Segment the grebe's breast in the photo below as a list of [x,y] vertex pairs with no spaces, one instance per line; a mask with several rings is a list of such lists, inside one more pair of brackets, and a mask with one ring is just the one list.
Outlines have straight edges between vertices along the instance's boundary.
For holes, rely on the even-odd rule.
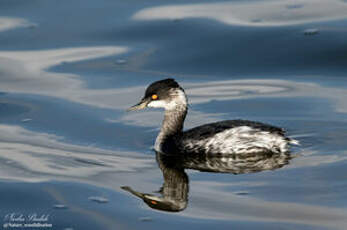
[[274,152],[276,153],[287,152],[289,147],[289,143],[296,143],[285,136],[285,131],[280,128],[258,122],[243,120],[229,120],[203,125],[183,132],[178,144],[181,152],[192,153],[215,154],[225,155],[226,154],[237,154],[263,152]]

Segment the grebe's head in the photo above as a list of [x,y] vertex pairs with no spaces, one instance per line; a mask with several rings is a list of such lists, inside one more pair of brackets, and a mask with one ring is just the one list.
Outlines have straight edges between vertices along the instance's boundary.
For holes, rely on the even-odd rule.
[[148,86],[146,90],[145,94],[141,101],[137,104],[128,109],[128,111],[138,110],[143,109],[147,107],[160,108],[164,108],[167,110],[174,110],[178,108],[186,108],[187,104],[187,99],[183,90],[174,79],[166,79],[157,81]]

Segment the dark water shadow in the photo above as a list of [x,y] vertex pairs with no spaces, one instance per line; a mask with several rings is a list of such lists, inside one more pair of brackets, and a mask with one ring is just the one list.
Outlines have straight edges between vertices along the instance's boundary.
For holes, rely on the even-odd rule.
[[128,186],[120,187],[124,190],[129,192],[135,196],[141,198],[150,208],[162,211],[173,212],[179,212],[184,210],[188,206],[189,178],[184,169],[191,169],[203,172],[240,174],[261,172],[267,170],[273,170],[281,168],[286,165],[288,165],[293,156],[288,153],[277,154],[268,152],[255,154],[253,153],[240,155],[222,156],[196,155],[189,155],[167,154],[156,152],[156,159],[159,167],[163,174],[164,182],[162,186],[156,194],[141,193]]

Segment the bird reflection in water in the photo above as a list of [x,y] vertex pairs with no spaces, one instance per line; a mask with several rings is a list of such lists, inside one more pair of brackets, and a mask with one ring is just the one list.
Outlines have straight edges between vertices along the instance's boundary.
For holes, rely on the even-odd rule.
[[247,173],[254,173],[269,170],[274,170],[289,164],[289,160],[293,157],[288,153],[271,153],[267,152],[263,153],[235,155],[229,156],[190,155],[167,154],[156,152],[156,160],[163,174],[164,182],[162,187],[159,191],[160,195],[149,194],[136,191],[127,186],[123,186],[122,189],[127,191],[143,200],[151,208],[163,211],[174,212],[178,212],[184,210],[187,206],[188,201],[189,183],[188,175],[185,173],[185,169],[191,169],[204,172],[242,174]]

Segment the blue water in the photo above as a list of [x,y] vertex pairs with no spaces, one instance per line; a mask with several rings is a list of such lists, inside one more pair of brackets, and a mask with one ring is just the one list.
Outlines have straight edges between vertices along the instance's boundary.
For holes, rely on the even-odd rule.
[[[2,229],[10,223],[31,223],[28,215],[49,215],[39,223],[52,224],[52,227],[29,227],[25,229],[176,229],[180,228],[203,229],[347,229],[346,167],[347,153],[347,74],[347,1],[296,0],[292,1],[180,1],[170,2],[158,0],[145,1],[90,1],[49,1],[1,0],[0,5],[0,185],[0,220]],[[270,158],[271,165],[259,163],[261,169],[257,170],[249,161],[244,168],[222,173],[201,172],[193,169],[171,173],[169,178],[177,181],[171,186],[163,177],[163,165],[158,162],[152,147],[161,123],[162,111],[154,110],[126,113],[125,109],[134,104],[141,98],[147,85],[154,81],[174,77],[185,89],[191,107],[184,127],[188,128],[214,121],[239,118],[261,121],[285,128],[290,136],[300,141],[301,145],[292,149],[293,159],[280,161]],[[183,206],[174,212],[161,211],[157,201],[153,208],[121,187],[129,187],[134,191],[159,197],[163,182],[167,189],[178,188],[184,198],[170,197],[172,201]],[[11,214],[24,217],[23,221],[8,219]],[[20,229],[9,224],[5,229]]]

